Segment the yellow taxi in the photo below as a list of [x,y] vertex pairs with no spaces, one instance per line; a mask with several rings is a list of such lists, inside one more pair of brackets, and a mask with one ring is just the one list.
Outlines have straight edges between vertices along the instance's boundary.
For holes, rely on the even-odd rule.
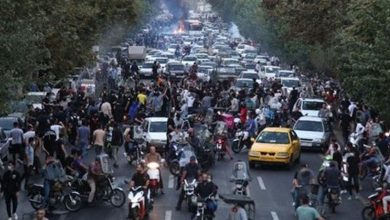
[[301,154],[301,148],[299,139],[296,133],[290,128],[268,127],[263,130],[258,136],[252,146],[248,154],[249,167],[254,168],[256,164],[284,164],[291,168],[294,164],[294,162],[299,162]]

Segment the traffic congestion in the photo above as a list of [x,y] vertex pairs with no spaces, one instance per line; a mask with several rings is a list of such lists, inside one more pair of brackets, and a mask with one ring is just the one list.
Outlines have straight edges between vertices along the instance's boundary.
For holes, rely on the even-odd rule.
[[0,219],[73,219],[98,219],[168,220],[175,219],[222,220],[297,219],[301,220],[318,219],[390,219],[388,212],[390,197],[386,187],[390,182],[390,169],[388,165],[390,141],[388,129],[381,120],[380,115],[356,97],[349,97],[336,80],[317,74],[304,72],[297,66],[285,63],[277,57],[262,50],[259,43],[240,35],[239,28],[233,23],[226,23],[203,1],[201,7],[191,9],[177,19],[167,5],[161,4],[161,12],[131,38],[125,39],[120,45],[112,47],[109,51],[94,47],[97,60],[96,64],[78,69],[65,80],[41,87],[33,84],[23,100],[14,102],[11,114],[0,118],[0,160],[1,190],[4,201],[0,205]]

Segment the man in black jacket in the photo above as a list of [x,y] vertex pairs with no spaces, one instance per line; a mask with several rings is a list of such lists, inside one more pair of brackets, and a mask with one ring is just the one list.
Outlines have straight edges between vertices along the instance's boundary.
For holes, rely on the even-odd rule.
[[[19,173],[15,170],[15,166],[12,162],[8,162],[8,169],[4,174],[2,180],[3,178],[2,186],[3,184],[2,191],[4,192],[4,196],[6,204],[7,212],[9,218],[7,219],[11,220],[13,214],[14,220],[18,218],[16,213],[18,202],[18,198],[20,189],[21,181],[21,177]],[[11,213],[11,201],[12,203],[12,208],[13,208]]]

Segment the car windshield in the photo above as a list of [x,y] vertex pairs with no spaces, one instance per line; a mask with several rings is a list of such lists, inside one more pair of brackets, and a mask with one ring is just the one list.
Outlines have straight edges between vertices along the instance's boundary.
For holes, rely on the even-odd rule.
[[307,131],[319,132],[323,132],[323,126],[321,122],[315,121],[300,121],[298,120],[294,127],[294,130]]
[[282,80],[283,87],[284,86],[290,88],[295,87],[299,87],[299,80]]
[[15,102],[11,104],[11,110],[14,112],[18,112],[23,113],[27,112],[28,108],[27,103],[23,102]]
[[28,103],[41,103],[43,98],[44,98],[44,96],[32,95],[28,95],[25,97],[25,101]]
[[156,61],[158,61],[160,63],[164,64],[168,62],[168,59],[156,59]]
[[4,129],[5,130],[9,130],[13,129],[13,123],[16,121],[10,118],[0,118],[0,127]]
[[183,61],[196,61],[197,58],[192,56],[187,56],[183,58]]
[[236,87],[243,88],[252,88],[253,86],[253,81],[249,80],[238,80],[235,85]]
[[166,132],[167,130],[167,123],[162,121],[160,122],[152,122],[150,123],[150,127],[149,132]]
[[169,65],[169,69],[172,70],[184,70],[184,65],[177,64],[179,65]]
[[264,131],[258,137],[256,141],[258,143],[264,143],[281,144],[289,144],[289,140],[288,133],[282,132]]
[[305,110],[311,110],[318,111],[322,108],[323,104],[323,102],[308,101],[304,101],[303,104],[302,109]]
[[242,78],[251,79],[259,79],[259,75],[255,73],[246,73],[242,75]]
[[284,71],[279,71],[278,75],[279,73],[279,77],[288,77],[295,74],[291,73],[293,72]]
[[154,63],[144,63],[142,66],[142,68],[152,68],[153,64]]
[[277,72],[279,68],[273,67],[267,67],[265,68],[267,73],[276,73]]

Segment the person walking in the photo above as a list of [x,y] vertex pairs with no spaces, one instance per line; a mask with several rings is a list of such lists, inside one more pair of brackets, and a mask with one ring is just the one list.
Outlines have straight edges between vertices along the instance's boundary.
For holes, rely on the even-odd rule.
[[112,146],[112,154],[114,162],[114,167],[117,168],[118,166],[118,158],[119,148],[123,145],[124,141],[124,138],[122,133],[121,130],[116,122],[113,123],[112,140],[111,142]]
[[19,124],[18,122],[14,122],[13,125],[14,128],[10,131],[11,144],[10,151],[13,157],[13,161],[16,162],[17,160],[16,156],[18,153],[20,161],[21,163],[23,160],[23,151],[24,153],[23,146],[23,134],[24,134],[22,129],[20,129]]
[[[18,198],[20,190],[21,181],[21,177],[18,171],[15,170],[15,165],[13,162],[9,162],[8,165],[8,170],[4,173],[3,178],[3,185],[2,189],[4,193],[4,195],[6,206],[8,216],[8,220],[12,220],[12,215],[14,219],[15,220],[19,219],[16,213],[18,204]],[[11,203],[12,205],[12,211],[11,208]]]
[[34,151],[35,139],[34,137],[30,137],[28,140],[28,142],[25,148],[25,158],[24,177],[25,181],[24,185],[24,189],[27,189],[28,183],[33,169],[34,161]]
[[102,125],[100,125],[100,127],[94,131],[93,136],[93,145],[95,149],[96,155],[100,155],[103,151],[104,144],[105,140],[104,141],[106,133],[102,128]]

